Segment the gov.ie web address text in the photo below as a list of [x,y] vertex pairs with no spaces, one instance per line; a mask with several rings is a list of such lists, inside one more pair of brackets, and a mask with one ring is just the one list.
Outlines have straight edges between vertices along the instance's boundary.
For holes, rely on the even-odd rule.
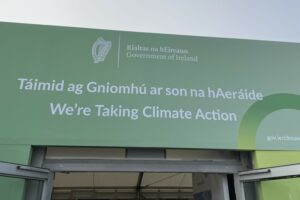
[[300,141],[300,137],[298,136],[267,136],[267,140],[268,142],[275,141],[275,142],[278,141],[294,141],[298,142]]

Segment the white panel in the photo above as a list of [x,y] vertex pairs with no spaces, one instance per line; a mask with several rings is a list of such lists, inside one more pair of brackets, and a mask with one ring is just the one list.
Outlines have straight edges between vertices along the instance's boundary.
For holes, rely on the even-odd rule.
[[92,187],[93,185],[93,177],[92,173],[71,173],[67,174],[63,173],[56,173],[55,176],[54,187]]
[[[55,180],[55,187],[135,187],[138,179],[139,173],[95,173],[90,172],[86,173],[56,173]],[[189,173],[145,173],[143,177],[142,184],[140,185],[144,186],[149,185],[149,188],[154,187],[192,187],[192,175]]]
[[47,150],[46,159],[124,159],[125,157],[125,149],[119,148],[78,148],[58,147],[48,147]]
[[[46,159],[125,159],[126,152],[124,148],[82,148],[60,147],[48,147],[47,150]],[[166,160],[210,160],[208,161],[217,160],[215,161],[224,160],[231,160],[229,161],[235,160],[235,161],[239,160],[238,153],[230,151],[206,150],[186,150],[170,149],[166,149]],[[145,157],[143,158],[143,155],[140,155],[139,158],[140,159],[148,159],[149,155],[145,153]]]
[[87,173],[71,173],[67,174],[63,173],[56,173],[54,186],[57,187],[111,187],[132,187],[136,186],[137,183],[138,173],[95,173],[89,172]]
[[135,187],[137,183],[138,177],[138,173],[95,173],[95,185],[98,186],[103,187],[101,186],[108,187],[114,186],[129,187]]
[[233,153],[235,152],[227,151],[207,150],[183,150],[167,149],[166,152],[166,159],[169,160],[237,160],[238,158],[237,154]]
[[142,186],[157,187],[192,187],[192,181],[191,174],[189,173],[145,173],[143,177]]

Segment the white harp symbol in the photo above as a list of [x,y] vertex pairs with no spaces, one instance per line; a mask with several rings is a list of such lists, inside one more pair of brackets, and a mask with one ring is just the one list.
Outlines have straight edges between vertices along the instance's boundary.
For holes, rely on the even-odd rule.
[[103,62],[105,59],[109,51],[112,46],[112,42],[110,41],[106,41],[101,37],[99,37],[94,43],[92,47],[92,56],[94,60],[94,64],[95,63]]

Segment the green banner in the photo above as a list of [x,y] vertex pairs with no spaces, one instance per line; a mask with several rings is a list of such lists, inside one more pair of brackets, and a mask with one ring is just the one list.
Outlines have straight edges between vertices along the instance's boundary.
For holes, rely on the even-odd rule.
[[198,37],[75,28],[6,23],[0,23],[0,88],[1,92],[0,117],[0,144],[60,145],[68,146],[143,147],[226,149],[268,149],[287,150],[300,149],[300,44],[289,43]]

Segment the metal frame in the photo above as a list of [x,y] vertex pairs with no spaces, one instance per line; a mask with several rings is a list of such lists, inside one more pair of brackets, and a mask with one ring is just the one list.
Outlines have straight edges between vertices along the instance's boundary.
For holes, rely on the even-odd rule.
[[12,163],[4,162],[0,162],[0,176],[25,179],[30,180],[38,180],[43,182],[43,186],[42,191],[41,200],[50,200],[51,198],[51,194],[53,185],[53,181],[54,173],[47,169],[40,168],[34,167],[30,167],[25,165],[21,165]]
[[264,168],[252,170],[245,171],[235,174],[235,185],[237,198],[240,200],[245,200],[244,183],[249,182],[257,182],[270,180],[274,180],[290,178],[295,178],[300,177],[300,164],[292,164],[294,165],[275,166],[277,167]]
[[[29,180],[31,181],[27,181],[25,187],[25,199],[32,200],[36,200],[40,198],[42,192],[43,184],[39,182],[33,181]],[[39,148],[32,148],[32,153],[31,157],[30,166],[35,167],[41,168],[43,162],[46,154],[46,148],[41,147]]]
[[[122,188],[105,188],[97,187],[95,188],[60,188],[54,189],[53,197],[58,199],[62,199],[69,200],[70,198],[79,199],[84,199],[88,196],[93,196],[93,198],[98,199],[130,199],[134,200],[139,199],[174,199],[174,197],[179,196],[185,199],[193,199],[193,195],[192,188],[182,188],[178,190],[178,188],[171,188],[173,187],[167,188],[167,187],[162,189],[160,188],[155,189],[155,191],[141,189],[140,193],[136,193],[135,189],[134,187]],[[116,197],[116,191],[122,195]]]
[[[223,159],[217,160],[204,158],[199,160],[173,159],[166,159],[166,151],[161,149],[129,148],[131,149],[126,149],[126,154],[124,158],[114,159],[110,159],[106,157],[95,159],[75,158],[53,158],[45,156],[40,167],[47,168],[54,172],[137,172],[141,173],[146,172],[186,173],[192,173],[196,172],[222,174],[236,174],[237,172],[249,169],[249,162],[244,154],[240,154],[240,157],[236,157],[236,159]],[[137,183],[136,190],[139,191],[139,183]]]
[[50,169],[51,171],[60,172],[66,172],[64,171],[73,172],[135,172],[170,172],[168,173],[177,172],[183,172],[187,173],[191,172],[214,173],[235,173],[239,171],[245,170],[245,168],[240,162],[234,161],[197,161],[157,160],[132,160],[128,159],[120,160],[83,159],[46,159],[41,167]]

